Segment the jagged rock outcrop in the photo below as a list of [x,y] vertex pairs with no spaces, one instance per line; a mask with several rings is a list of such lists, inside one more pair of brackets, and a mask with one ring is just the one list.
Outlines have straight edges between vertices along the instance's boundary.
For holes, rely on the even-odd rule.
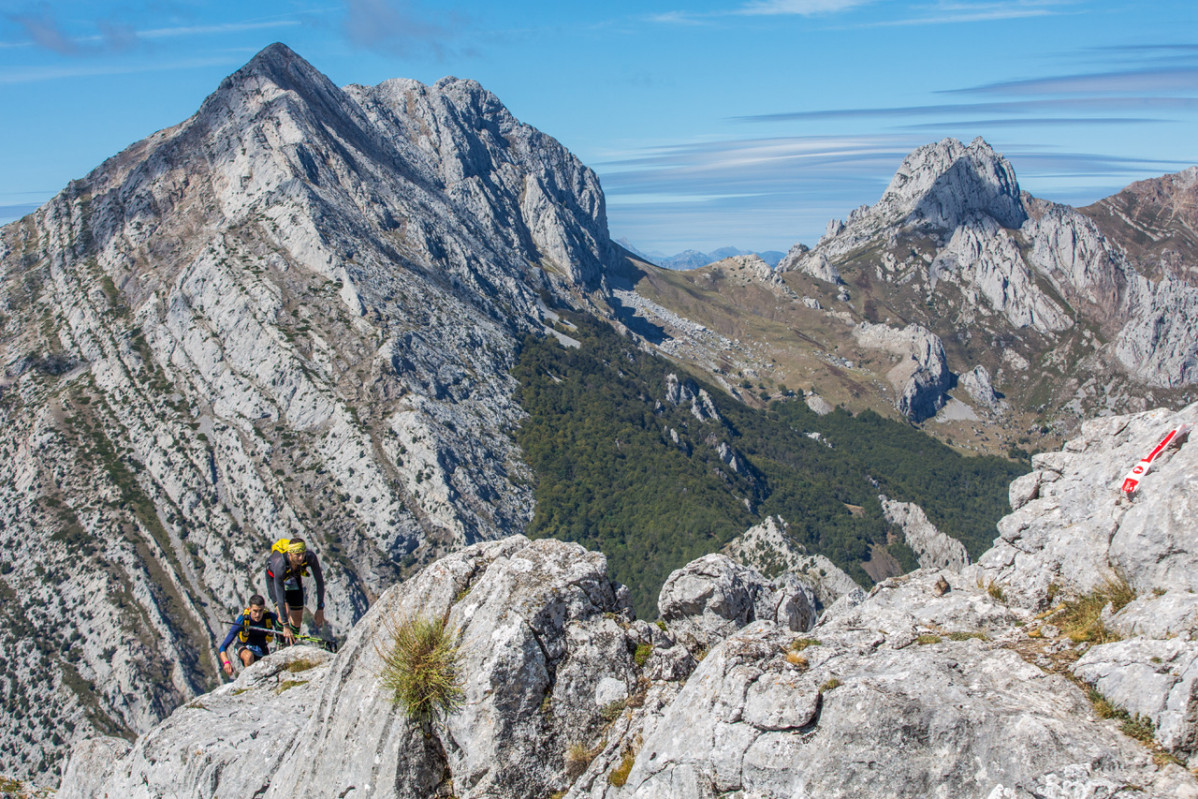
[[0,732],[0,770],[52,780],[70,739],[100,732],[134,736],[216,681],[211,641],[222,637],[225,619],[261,586],[260,564],[273,538],[306,536],[320,555],[329,584],[328,619],[343,633],[407,567],[469,543],[519,533],[532,515],[531,475],[508,432],[521,417],[510,372],[522,336],[553,324],[552,303],[585,305],[614,255],[596,176],[555,141],[513,118],[496,98],[474,82],[447,78],[430,87],[406,80],[340,89],[286,47],[274,44],[221,84],[193,117],[130,147],[63,191],[31,216],[0,230],[0,536],[5,650],[36,653],[4,667],[3,706],[21,710]]
[[935,415],[947,400],[946,393],[954,384],[954,377],[949,370],[943,344],[938,337],[919,325],[909,325],[901,330],[882,325],[863,322],[852,333],[861,346],[871,349],[881,349],[896,357],[898,361],[886,374],[895,391],[895,407],[905,416],[915,421],[922,421]]
[[940,598],[931,591],[934,574],[885,582],[870,598],[833,609],[809,635],[809,645],[795,648],[796,636],[764,622],[749,626],[710,652],[640,747],[623,790],[609,789],[604,796],[708,797],[731,792],[763,797],[816,796],[951,796],[1002,797],[1113,795],[1122,788],[1161,797],[1198,795],[1193,778],[1177,765],[1159,770],[1139,745],[1095,718],[1082,693],[1065,678],[1044,672],[987,637],[1006,629],[1018,616],[981,591],[962,585]]
[[1000,583],[1011,600],[1032,608],[1045,605],[1050,589],[1084,594],[1104,586],[1110,580],[1123,579],[1138,593],[1198,590],[1198,548],[1193,544],[1190,521],[1198,510],[1198,449],[1190,444],[1167,448],[1158,458],[1131,501],[1120,490],[1125,475],[1178,423],[1198,424],[1198,403],[1177,412],[1162,409],[1131,416],[1101,418],[1084,423],[1079,437],[1067,442],[1062,450],[1032,456],[1033,472],[1014,481],[1011,488],[1012,513],[998,522],[999,538],[978,563],[987,577]]
[[1092,420],[1060,451],[1033,456],[1033,472],[1015,481],[1010,489],[1013,513],[1001,520],[995,546],[978,560],[977,579],[999,587],[1009,602],[1031,608],[1045,607],[1062,597],[1097,596],[1104,603],[1119,590],[1137,597],[1118,610],[1109,604],[1102,617],[1104,627],[1127,639],[1093,646],[1072,667],[1073,674],[1091,684],[1119,708],[1150,721],[1162,746],[1191,764],[1198,763],[1198,651],[1198,601],[1195,597],[1198,554],[1192,526],[1198,500],[1198,449],[1186,439],[1161,453],[1130,500],[1120,491],[1124,476],[1175,426],[1198,423],[1198,403],[1177,412],[1165,410]]
[[975,307],[983,308],[987,306],[1005,317],[1013,328],[1030,327],[1044,333],[1052,333],[1068,329],[1073,323],[1063,308],[1036,285],[1034,273],[1024,260],[1015,235],[989,215],[973,215],[954,228],[947,243],[937,254],[928,269],[929,287],[934,291],[938,280],[950,281],[961,287],[966,302]]
[[753,621],[770,620],[789,630],[803,632],[815,624],[817,603],[813,591],[793,574],[786,572],[769,582],[754,569],[737,563],[726,555],[712,554],[698,559],[671,574],[662,587],[658,602],[660,615],[678,639],[695,650],[705,650]]
[[1007,409],[1008,405],[999,395],[994,388],[990,373],[984,366],[979,365],[958,377],[958,385],[966,391],[977,406],[993,413],[1000,413]]
[[782,517],[769,516],[762,523],[751,528],[727,544],[722,551],[736,561],[766,574],[793,573],[810,585],[820,609],[833,603],[839,598],[860,588],[855,581],[825,556],[809,553],[805,547],[795,542],[788,532],[789,526]]
[[915,554],[920,566],[929,569],[959,571],[971,562],[963,544],[939,531],[927,518],[926,514],[918,505],[889,499],[883,495],[879,497],[885,518],[902,530],[907,544]]

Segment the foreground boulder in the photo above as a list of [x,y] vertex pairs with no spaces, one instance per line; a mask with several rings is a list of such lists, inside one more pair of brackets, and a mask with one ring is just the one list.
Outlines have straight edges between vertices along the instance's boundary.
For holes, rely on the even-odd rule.
[[1182,425],[1198,426],[1198,403],[1178,411],[1156,410],[1128,416],[1102,418],[1083,424],[1080,437],[1066,443],[1062,450],[1033,456],[1033,471],[1011,485],[1012,513],[999,522],[1000,539],[979,560],[975,577],[1015,604],[1048,612],[1045,633],[1058,635],[1055,622],[1064,612],[1060,603],[1088,601],[1104,609],[1089,629],[1070,633],[1078,639],[1098,639],[1069,669],[1159,745],[1192,768],[1198,767],[1198,597],[1198,537],[1194,536],[1198,517],[1198,446],[1182,436],[1160,454],[1131,497],[1120,491],[1125,474],[1172,430]]

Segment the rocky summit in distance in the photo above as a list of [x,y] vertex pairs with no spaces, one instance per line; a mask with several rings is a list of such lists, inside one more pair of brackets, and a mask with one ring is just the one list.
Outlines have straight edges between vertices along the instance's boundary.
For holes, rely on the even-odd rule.
[[127,148],[0,233],[0,640],[2,647],[0,773],[53,782],[72,741],[99,733],[134,738],[216,682],[214,644],[251,593],[263,591],[262,564],[273,539],[303,536],[323,560],[332,630],[342,635],[407,567],[463,546],[521,532],[532,515],[531,474],[509,432],[521,417],[510,372],[522,337],[551,329],[559,306],[586,308],[603,297],[605,273],[618,250],[608,237],[604,199],[596,176],[553,139],[514,119],[497,98],[472,81],[446,78],[429,87],[408,79],[340,89],[287,47],[276,43],[223,82],[193,117]]
[[[1012,164],[980,138],[966,144],[947,138],[908,154],[876,205],[858,207],[844,220],[832,220],[816,246],[795,245],[768,279],[746,284],[732,263],[722,262],[683,274],[641,266],[636,288],[643,314],[672,335],[662,348],[706,370],[730,391],[749,402],[802,390],[854,410],[867,408],[925,423],[926,431],[970,449],[1004,454],[1058,443],[1089,416],[1136,411],[1159,405],[1179,407],[1198,397],[1198,265],[1194,234],[1195,168],[1135,185],[1082,210],[1038,199],[1021,190]],[[672,321],[677,312],[689,317],[687,326]],[[912,346],[913,330],[926,341]]]
[[[605,557],[572,544],[519,537],[475,545],[440,560],[382,595],[335,656],[301,648],[281,651],[244,671],[235,682],[194,700],[132,744],[107,737],[77,744],[58,797],[368,796],[629,798],[953,797],[957,799],[1075,799],[1079,797],[1198,798],[1198,655],[1193,506],[1198,493],[1198,446],[1185,439],[1164,452],[1130,501],[1119,492],[1123,473],[1169,429],[1198,422],[1197,403],[1178,412],[1162,410],[1089,422],[1061,451],[1038,456],[1036,472],[1011,486],[1013,512],[1001,524],[1002,536],[975,566],[958,561],[885,580],[869,592],[850,588],[819,614],[809,579],[793,572],[772,580],[724,555],[708,555],[674,574],[660,593],[660,625],[631,618],[625,589],[608,579]],[[458,638],[464,697],[461,707],[424,729],[404,716],[379,678],[396,623],[421,615],[445,619]],[[1091,617],[1079,621],[1075,609],[1098,598]]]

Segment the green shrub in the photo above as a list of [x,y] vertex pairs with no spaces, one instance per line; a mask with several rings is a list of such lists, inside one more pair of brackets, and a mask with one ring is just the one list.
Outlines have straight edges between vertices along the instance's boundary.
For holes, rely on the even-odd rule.
[[380,680],[393,694],[393,700],[402,707],[410,720],[423,726],[460,708],[464,697],[456,631],[446,630],[446,620],[415,617],[394,622],[388,629],[392,642],[389,649],[379,652],[384,662]]
[[646,642],[637,645],[633,658],[637,667],[643,667],[645,663],[649,658],[653,652],[653,648],[652,644]]

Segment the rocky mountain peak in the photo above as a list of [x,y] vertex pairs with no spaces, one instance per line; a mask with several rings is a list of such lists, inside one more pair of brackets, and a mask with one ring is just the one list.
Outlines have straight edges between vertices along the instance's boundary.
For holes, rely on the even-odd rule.
[[1020,198],[1020,192],[1013,166],[979,136],[967,146],[952,137],[919,148],[910,154],[899,168],[875,209],[892,221],[908,224],[923,224],[939,230],[952,230],[973,213],[991,216],[1005,228],[1018,228],[1027,217]]

